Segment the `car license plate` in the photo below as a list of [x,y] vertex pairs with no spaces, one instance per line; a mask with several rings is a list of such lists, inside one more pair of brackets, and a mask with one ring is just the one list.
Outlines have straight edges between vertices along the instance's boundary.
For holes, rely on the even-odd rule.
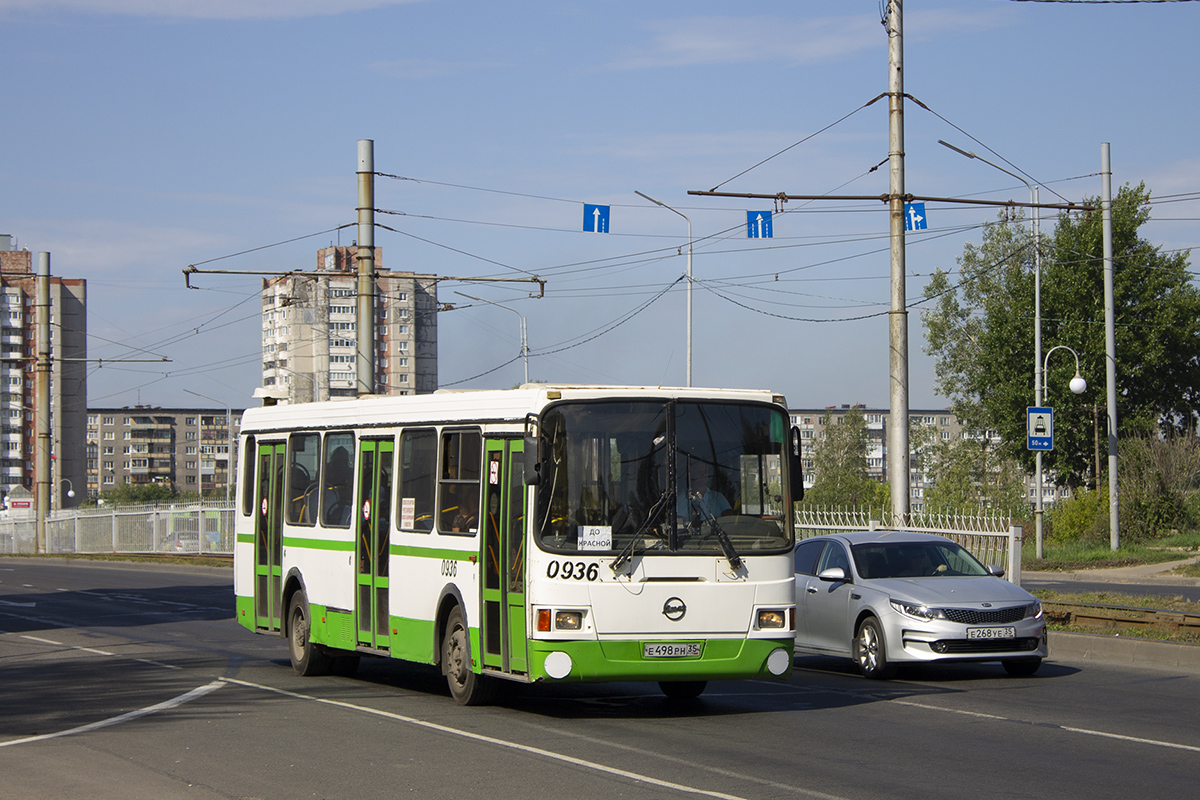
[[967,639],[1000,639],[1015,638],[1015,627],[980,627],[978,628],[967,628]]
[[674,658],[701,657],[702,646],[700,642],[688,642],[684,643],[644,643],[643,654],[645,658]]

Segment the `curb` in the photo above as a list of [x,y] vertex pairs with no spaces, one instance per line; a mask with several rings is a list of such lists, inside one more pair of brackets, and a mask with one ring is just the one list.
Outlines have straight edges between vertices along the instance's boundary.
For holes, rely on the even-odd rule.
[[1048,631],[1050,654],[1049,659],[1053,661],[1085,661],[1122,664],[1151,668],[1183,670],[1200,674],[1200,645],[1110,635]]

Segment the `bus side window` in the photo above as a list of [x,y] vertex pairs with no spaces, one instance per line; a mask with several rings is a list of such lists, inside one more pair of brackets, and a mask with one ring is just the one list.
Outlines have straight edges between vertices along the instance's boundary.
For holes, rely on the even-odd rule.
[[288,481],[286,511],[286,521],[291,524],[315,525],[319,493],[318,470],[319,463],[318,459],[319,435],[315,433],[294,434],[289,438],[288,449]]
[[355,449],[355,441],[353,433],[329,433],[325,436],[323,467],[320,496],[322,507],[321,514],[322,524],[329,527],[349,528],[352,515],[352,480]]
[[244,441],[244,445],[242,449],[242,501],[241,512],[243,516],[250,516],[255,513],[256,503],[255,485],[254,481],[256,460],[256,441],[254,436],[247,436]]
[[442,457],[440,474],[439,531],[453,533],[475,533],[478,529],[482,453],[482,439],[479,431],[449,431],[442,434]]
[[427,532],[432,531],[434,527],[437,462],[437,432],[432,429],[406,430],[401,434],[400,447],[400,470],[397,483],[399,516],[398,525],[401,529]]

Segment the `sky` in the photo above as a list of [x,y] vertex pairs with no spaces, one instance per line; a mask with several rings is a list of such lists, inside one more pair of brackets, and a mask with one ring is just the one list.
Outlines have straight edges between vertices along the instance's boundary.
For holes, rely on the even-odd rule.
[[[439,374],[443,388],[509,388],[523,381],[519,329],[526,322],[532,381],[684,385],[687,371],[686,271],[690,224],[693,255],[692,382],[697,386],[764,388],[783,393],[793,409],[853,403],[888,408],[890,268],[887,207],[879,201],[773,201],[690,195],[689,191],[873,196],[888,193],[888,104],[869,102],[888,90],[888,44],[878,0],[497,2],[470,0],[0,0],[0,230],[34,253],[50,252],[52,275],[87,279],[90,407],[258,405],[251,395],[261,382],[260,275],[182,273],[188,267],[246,273],[315,268],[317,248],[356,241],[357,140],[374,141],[377,244],[384,267],[454,277],[439,284]],[[1142,235],[1171,252],[1200,246],[1200,149],[1197,145],[1200,3],[1015,2],[1008,0],[911,0],[904,5],[905,185],[913,195],[1028,201],[1026,183],[937,144],[942,139],[1028,177],[1045,203],[1099,196],[1102,142],[1111,144],[1113,189],[1145,181],[1156,201]],[[928,228],[906,236],[910,409],[943,408],[920,320],[922,288],[934,269],[955,270],[957,257],[999,213],[994,207],[927,203]],[[609,233],[584,232],[583,204],[609,205]],[[772,238],[747,238],[747,212],[774,210]],[[1043,211],[1043,231],[1052,230],[1056,212]],[[1102,397],[1103,377],[1088,379]]]

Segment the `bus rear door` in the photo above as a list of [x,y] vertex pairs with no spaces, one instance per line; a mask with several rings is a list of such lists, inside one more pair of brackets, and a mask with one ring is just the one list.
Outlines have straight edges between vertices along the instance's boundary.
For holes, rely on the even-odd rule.
[[258,445],[257,507],[255,541],[255,606],[256,628],[278,631],[281,627],[282,537],[283,503],[286,445],[282,442],[267,442]]

